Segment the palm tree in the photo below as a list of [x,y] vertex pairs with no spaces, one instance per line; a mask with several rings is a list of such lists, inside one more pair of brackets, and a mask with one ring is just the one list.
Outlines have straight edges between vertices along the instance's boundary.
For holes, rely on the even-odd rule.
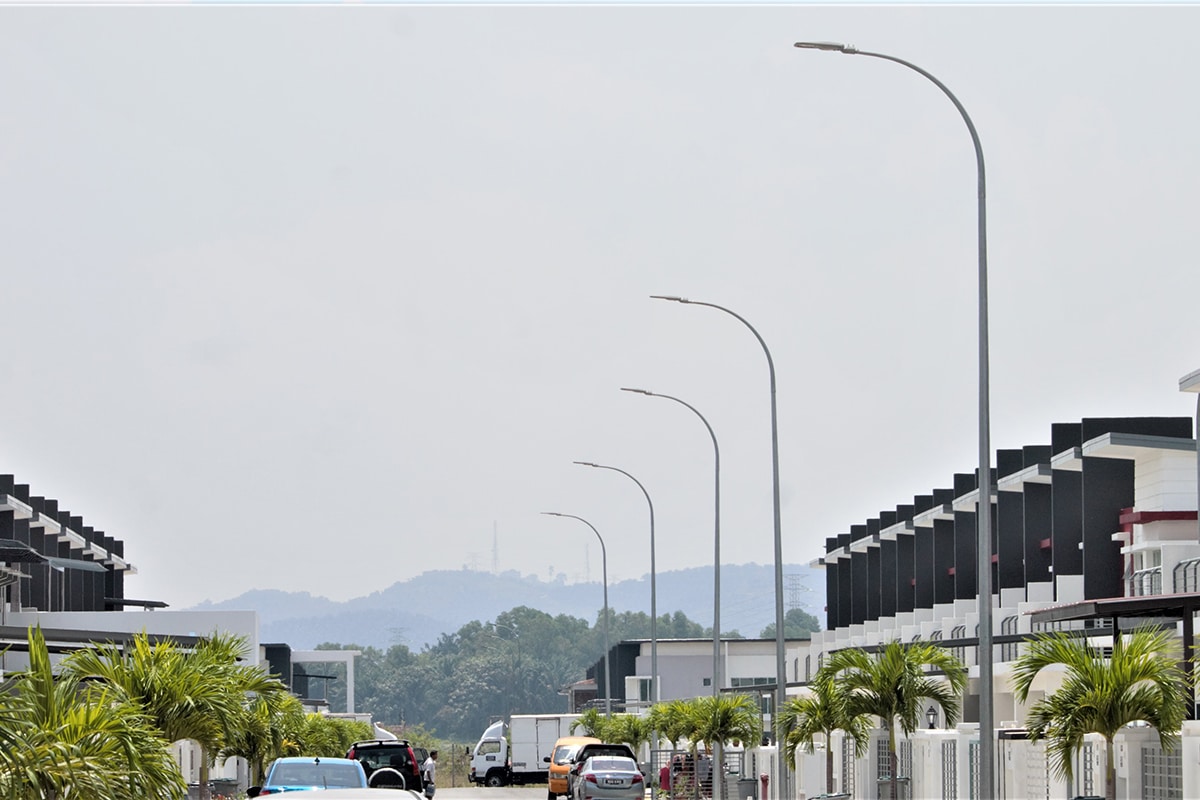
[[1099,733],[1106,743],[1105,797],[1115,799],[1115,769],[1113,739],[1123,726],[1143,720],[1156,728],[1162,748],[1169,750],[1175,746],[1185,713],[1186,677],[1179,665],[1173,631],[1142,627],[1125,637],[1115,635],[1110,658],[1086,641],[1060,632],[1042,634],[1029,641],[1027,650],[1014,661],[1012,679],[1017,700],[1026,703],[1033,680],[1044,667],[1061,664],[1065,669],[1061,687],[1031,707],[1026,720],[1030,740],[1047,739],[1051,762],[1057,774],[1072,780],[1072,755],[1081,748],[1087,733]]
[[[948,725],[954,725],[959,717],[961,697],[967,685],[967,673],[960,661],[945,649],[929,643],[902,644],[893,640],[873,656],[860,649],[847,649],[834,652],[829,659],[827,667],[847,694],[849,712],[854,715],[869,714],[880,718],[888,732],[890,795],[894,800],[898,797],[898,766],[895,725],[898,720],[906,737],[919,727],[921,711],[927,701],[933,701],[942,708]],[[926,666],[941,671],[944,675],[937,677],[927,674]]]
[[580,714],[578,718],[570,723],[569,730],[573,734],[578,730],[582,730],[584,735],[605,739],[608,719],[595,708],[588,708]]
[[84,680],[71,674],[55,677],[41,628],[29,630],[29,669],[17,675],[0,693],[0,714],[10,746],[0,749],[0,796],[8,800],[56,800],[63,797],[85,797],[91,800],[134,800],[138,798],[180,800],[188,790],[168,745],[141,709],[113,687]]
[[185,739],[196,741],[201,746],[200,781],[201,798],[207,800],[210,754],[216,754],[226,741],[235,735],[238,724],[244,720],[244,704],[251,693],[279,691],[281,684],[258,667],[238,664],[245,649],[244,638],[226,634],[216,634],[202,640],[189,652],[171,641],[151,642],[146,633],[135,635],[124,651],[114,645],[105,644],[72,653],[64,662],[64,671],[77,676],[97,676],[123,692],[126,697],[140,705],[169,743]]
[[647,717],[641,717],[634,714],[622,713],[613,715],[610,722],[606,727],[606,741],[628,744],[636,754],[640,754],[642,746],[650,742],[651,730]]
[[674,747],[682,740],[690,738],[690,734],[693,729],[693,723],[691,718],[690,701],[681,699],[676,699],[654,704],[648,713],[648,718],[652,727]]
[[713,797],[719,800],[723,792],[724,772],[724,746],[730,741],[759,742],[762,734],[760,710],[754,697],[746,694],[706,696],[691,701],[692,709],[693,729],[690,735],[693,740],[705,743],[707,750],[715,756],[712,775]]
[[[227,740],[219,752],[219,758],[243,757],[249,765],[251,785],[260,785],[265,777],[266,766],[274,759],[284,755],[287,729],[285,722],[290,715],[302,716],[304,711],[300,700],[283,689],[282,691],[257,693],[249,700],[237,729]],[[368,735],[361,738],[372,738]]]
[[794,769],[796,749],[803,746],[808,753],[813,753],[815,736],[824,736],[826,755],[826,794],[834,793],[833,782],[834,756],[832,746],[832,734],[839,729],[847,733],[854,739],[856,756],[861,757],[866,753],[868,742],[868,728],[865,715],[851,713],[845,688],[828,669],[824,668],[817,672],[809,686],[811,694],[787,701],[781,710],[777,726],[779,739],[785,743],[789,767]]

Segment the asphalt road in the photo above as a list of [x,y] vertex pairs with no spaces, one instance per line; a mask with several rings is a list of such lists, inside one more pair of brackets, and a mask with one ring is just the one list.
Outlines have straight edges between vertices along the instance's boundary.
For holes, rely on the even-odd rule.
[[498,788],[473,786],[467,787],[438,787],[435,796],[435,800],[447,800],[452,797],[461,800],[535,800],[545,800],[547,792],[545,785],[539,786],[511,786]]

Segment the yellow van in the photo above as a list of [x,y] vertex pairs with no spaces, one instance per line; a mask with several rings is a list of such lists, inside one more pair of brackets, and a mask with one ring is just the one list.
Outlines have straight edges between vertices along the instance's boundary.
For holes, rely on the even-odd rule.
[[583,736],[566,736],[556,740],[552,753],[547,759],[548,763],[548,800],[555,800],[559,796],[565,796],[568,789],[568,773],[572,765],[575,753],[585,744],[602,743],[598,738]]

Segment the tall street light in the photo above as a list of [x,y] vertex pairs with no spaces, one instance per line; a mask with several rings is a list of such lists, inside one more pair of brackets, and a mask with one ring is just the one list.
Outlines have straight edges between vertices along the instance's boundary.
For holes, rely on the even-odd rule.
[[[774,568],[776,627],[776,683],[772,721],[773,728],[779,711],[786,703],[786,654],[785,649],[782,556],[781,516],[776,393],[776,377],[772,356],[763,338],[747,320],[732,310],[716,304],[691,300],[676,296],[650,296],[654,299],[660,299],[685,304],[704,306],[719,310],[735,318],[751,331],[763,349],[769,368],[774,528]],[[780,757],[775,783],[780,798],[788,798],[787,787],[790,778],[789,770]]]
[[980,730],[979,784],[984,796],[991,796],[995,788],[994,771],[993,720],[994,704],[992,678],[992,659],[991,500],[989,380],[985,171],[982,147],[975,127],[965,108],[948,87],[932,74],[910,62],[890,55],[859,50],[851,45],[826,42],[796,42],[795,47],[871,57],[893,62],[917,72],[938,87],[958,110],[970,134],[977,161],[978,265],[978,441],[979,449],[977,523],[977,562],[979,606]]
[[[635,483],[646,498],[649,510],[650,542],[650,603],[651,625],[651,662],[650,703],[655,703],[659,700],[658,685],[657,647],[656,570],[654,508],[649,494],[640,481],[631,474],[620,468],[591,462],[576,461],[575,464],[599,469],[615,471],[625,476]],[[657,732],[654,731],[655,747],[657,747]]]
[[602,550],[603,600],[604,671],[605,675],[605,711],[606,717],[611,717],[611,682],[609,664],[609,615],[606,548],[603,539],[596,528],[584,518],[574,515],[556,512],[540,512],[545,515],[575,519],[587,525],[595,534],[601,545]]
[[713,443],[715,460],[714,523],[714,601],[713,624],[713,697],[719,696],[721,684],[720,629],[720,460],[718,443],[712,428],[706,419],[695,407],[676,397],[635,388],[622,388],[623,391],[671,400],[689,409],[701,420],[708,432]]
[[[1197,393],[1197,398],[1194,437],[1196,442],[1196,469],[1197,497],[1200,502],[1200,370],[1196,370],[1179,379],[1179,391]],[[1189,644],[1192,640],[1192,629],[1194,625],[1194,616],[1188,612],[1183,615],[1183,638],[1184,642],[1183,661],[1186,673],[1191,678],[1196,672],[1192,666],[1192,654]],[[1195,690],[1193,681],[1189,680],[1188,685],[1189,696],[1187,701],[1188,719],[1196,718]],[[1197,521],[1200,522],[1200,514]]]

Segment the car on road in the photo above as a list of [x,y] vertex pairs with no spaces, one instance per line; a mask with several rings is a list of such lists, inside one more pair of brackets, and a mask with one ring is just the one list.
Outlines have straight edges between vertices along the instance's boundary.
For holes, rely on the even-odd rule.
[[636,756],[631,747],[623,743],[608,743],[600,741],[594,741],[582,745],[572,754],[570,768],[567,774],[567,796],[575,797],[575,789],[580,771],[589,759],[600,756],[623,757],[633,760],[636,766]]
[[556,800],[557,796],[569,794],[568,779],[568,774],[574,762],[574,757],[581,747],[587,744],[600,744],[601,740],[595,737],[575,736],[560,737],[556,742],[550,756],[545,759],[548,763],[547,777],[548,787],[548,800]]
[[428,755],[427,750],[402,739],[378,739],[355,742],[348,751],[346,757],[358,761],[366,773],[368,786],[382,788],[422,790],[421,766]]
[[342,788],[366,788],[368,784],[365,772],[361,764],[355,760],[342,758],[300,757],[277,758],[271,765],[261,786],[252,786],[246,791],[249,798],[305,790],[320,790]]
[[580,765],[574,779],[574,800],[642,800],[645,794],[646,782],[637,762],[633,758],[622,756],[599,755],[590,757]]

